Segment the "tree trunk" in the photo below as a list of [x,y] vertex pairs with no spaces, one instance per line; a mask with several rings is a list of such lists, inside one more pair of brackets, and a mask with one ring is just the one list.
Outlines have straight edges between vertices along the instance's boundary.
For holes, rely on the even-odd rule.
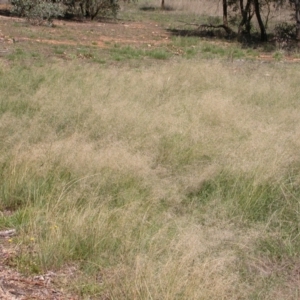
[[227,27],[228,27],[228,14],[227,10],[228,6],[227,0],[223,0],[223,25]]
[[243,0],[240,0],[240,7],[242,14],[244,10],[244,4]]
[[261,41],[267,41],[267,35],[265,27],[261,17],[260,10],[259,0],[254,0],[254,2],[255,12],[260,29],[261,33]]
[[296,39],[300,44],[300,0],[295,0],[295,5],[296,21]]
[[242,18],[241,22],[240,22],[238,30],[238,34],[240,35],[242,30],[242,27],[245,26],[247,34],[250,34],[251,26],[250,22],[252,17],[250,9],[251,9],[251,6],[252,0],[247,0],[246,6],[244,8],[244,5],[243,0],[240,0],[240,7]]
[[161,9],[164,10],[165,10],[165,1],[163,0],[161,2]]

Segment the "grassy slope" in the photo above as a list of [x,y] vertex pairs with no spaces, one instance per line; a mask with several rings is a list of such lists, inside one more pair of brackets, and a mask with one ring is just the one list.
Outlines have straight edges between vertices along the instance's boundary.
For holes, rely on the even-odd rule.
[[[52,65],[24,67],[16,65],[9,68],[1,63],[1,209],[14,210],[13,214],[2,218],[0,227],[17,227],[21,234],[15,241],[24,249],[16,263],[24,270],[41,272],[46,269],[59,269],[67,263],[79,265],[81,270],[76,283],[81,293],[109,294],[112,299],[196,299],[245,298],[258,292],[269,298],[279,295],[287,285],[288,293],[293,298],[297,288],[290,279],[298,263],[299,189],[299,104],[298,67],[290,65],[271,65],[229,64],[216,61],[183,61],[177,63],[136,69],[124,68],[120,70],[84,64],[56,63]],[[286,274],[282,277],[278,270],[286,265]],[[96,282],[100,275],[102,284]]]
[[[108,62],[104,65],[74,58],[70,62],[50,58],[51,64],[23,49],[0,61],[0,228],[17,228],[19,235],[11,241],[20,251],[14,263],[22,272],[42,272],[74,266],[75,271],[66,284],[83,296],[92,295],[99,298],[124,299],[295,299],[299,296],[299,140],[299,66],[281,63],[267,64],[253,61],[205,59],[220,56],[234,58],[231,52],[238,51],[190,38],[176,38],[171,43],[185,51],[196,49],[188,61],[185,55],[175,58],[168,54],[169,60],[158,63],[150,58],[130,63],[126,62],[144,55],[144,51],[131,48],[113,48],[105,53]],[[116,68],[114,60],[120,61]]]

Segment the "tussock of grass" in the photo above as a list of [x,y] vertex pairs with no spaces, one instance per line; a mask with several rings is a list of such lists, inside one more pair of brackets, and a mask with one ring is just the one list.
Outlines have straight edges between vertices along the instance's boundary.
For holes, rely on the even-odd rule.
[[[0,124],[0,211],[10,210],[13,214],[3,215],[0,227],[17,227],[20,235],[13,240],[22,249],[16,262],[20,269],[29,272],[43,272],[49,269],[59,270],[69,265],[75,265],[77,270],[72,288],[82,295],[90,294],[113,299],[239,299],[254,296],[259,288],[267,299],[271,297],[281,299],[275,295],[290,279],[289,267],[276,284],[272,284],[273,272],[262,285],[260,280],[266,276],[259,268],[269,260],[275,267],[286,261],[299,262],[299,160],[298,156],[300,129],[297,119],[299,112],[298,66],[253,64],[240,62],[228,63],[198,61],[194,60],[132,69],[126,68],[102,67],[90,64],[73,65],[66,62],[38,67],[34,65],[24,68],[13,64],[9,67],[1,63],[1,95]],[[291,284],[287,296],[293,296],[298,286]]]

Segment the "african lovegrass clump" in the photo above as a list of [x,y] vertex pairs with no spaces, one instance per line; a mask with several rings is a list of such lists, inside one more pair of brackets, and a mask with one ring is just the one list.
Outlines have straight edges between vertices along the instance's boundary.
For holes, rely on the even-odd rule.
[[[57,272],[71,266],[75,269],[70,276],[66,275],[67,286],[82,297],[107,297],[114,299],[248,299],[263,294],[265,299],[281,299],[283,293],[291,299],[297,294],[298,284],[291,280],[299,263],[299,133],[299,68],[290,64],[262,64],[258,62],[244,62],[179,58],[171,64],[167,62],[132,68],[122,63],[105,67],[76,60],[51,63],[40,66],[33,64],[19,67],[20,61],[1,65],[0,87],[2,92],[0,115],[0,203],[2,228],[16,228],[19,234],[11,240],[19,252],[13,263],[25,273],[44,273],[50,270]],[[285,271],[276,274],[276,269]]]

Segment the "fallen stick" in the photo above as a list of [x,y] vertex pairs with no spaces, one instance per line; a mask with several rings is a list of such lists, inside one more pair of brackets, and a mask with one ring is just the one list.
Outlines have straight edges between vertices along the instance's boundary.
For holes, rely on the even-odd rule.
[[11,230],[0,231],[0,237],[10,237],[15,235],[16,234],[16,230],[14,229],[9,229]]
[[187,23],[182,21],[178,21],[184,23],[185,25],[196,26],[197,26],[197,29],[202,29],[211,28],[215,29],[222,28],[229,34],[233,32],[228,26],[222,25],[203,24],[191,23]]

